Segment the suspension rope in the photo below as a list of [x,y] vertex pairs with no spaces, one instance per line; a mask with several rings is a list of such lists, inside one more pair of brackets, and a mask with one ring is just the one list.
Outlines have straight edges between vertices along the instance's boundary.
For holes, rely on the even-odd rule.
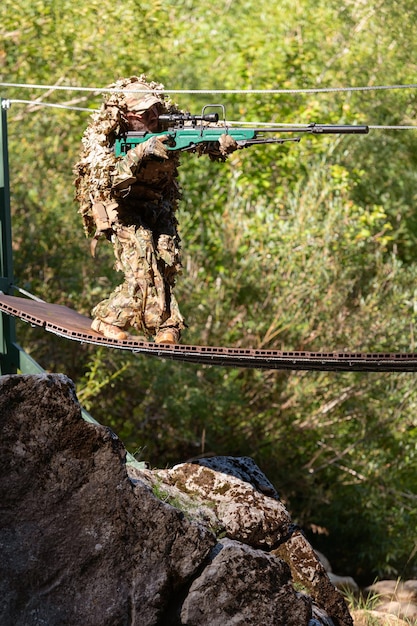
[[34,107],[42,106],[59,108],[69,110],[80,111],[84,111],[92,113],[99,110],[97,109],[85,108],[81,107],[77,107],[64,104],[54,103],[48,103],[43,101],[31,100],[13,99],[9,99],[5,102],[12,104],[24,104],[31,105]]
[[397,125],[399,126],[391,125],[368,125],[369,130],[417,130],[417,125]]
[[16,291],[28,297],[28,298],[41,303],[45,303],[45,301],[28,291],[14,284],[11,284],[12,288]]
[[[54,107],[62,109],[87,112],[91,113],[98,112],[100,109],[93,109],[54,103],[47,103],[42,101],[14,99],[8,99],[6,102],[7,105],[16,103],[21,104],[33,105],[32,113],[36,107]],[[261,122],[235,121],[227,120],[225,124],[239,126],[253,126],[269,128],[270,127],[284,127],[289,125],[288,123],[270,122]],[[417,130],[417,125],[368,125],[370,130]],[[306,127],[306,124],[301,124],[295,123],[290,125],[301,129]]]
[[[169,94],[264,94],[307,94],[328,93],[351,92],[358,92],[382,90],[392,90],[417,89],[417,84],[395,85],[364,86],[360,87],[332,87],[318,88],[296,89],[194,89],[154,89],[154,93]],[[0,87],[7,87],[31,89],[59,90],[66,91],[71,91],[103,93],[120,93],[124,89],[108,88],[86,87],[55,85],[46,85],[22,83],[12,83],[0,82]],[[141,93],[148,93],[149,90],[141,89],[131,91]]]

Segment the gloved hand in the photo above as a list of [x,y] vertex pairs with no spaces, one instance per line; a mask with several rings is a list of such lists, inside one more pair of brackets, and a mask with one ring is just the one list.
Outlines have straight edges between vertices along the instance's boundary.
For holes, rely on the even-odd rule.
[[207,153],[211,161],[218,161],[225,162],[229,154],[240,148],[235,140],[231,136],[224,132],[216,141],[198,144],[195,149],[199,156]]
[[218,140],[220,147],[220,153],[225,156],[233,152],[239,148],[238,144],[229,134],[225,133],[220,136]]
[[112,179],[112,189],[118,194],[129,189],[131,185],[135,183],[136,179],[136,173],[142,161],[155,159],[157,160],[164,159],[168,159],[167,148],[163,143],[168,137],[164,135],[159,137],[155,136],[151,137],[146,141],[129,150],[125,156],[117,162],[111,177]]
[[160,159],[168,159],[167,148],[164,143],[168,138],[167,134],[162,136],[154,136],[149,138],[144,144],[140,144],[133,149],[134,151],[143,146],[143,157],[154,157]]

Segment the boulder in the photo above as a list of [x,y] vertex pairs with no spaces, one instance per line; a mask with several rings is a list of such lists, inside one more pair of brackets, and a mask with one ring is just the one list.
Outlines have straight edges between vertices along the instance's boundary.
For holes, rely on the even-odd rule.
[[217,540],[204,526],[187,521],[182,512],[161,502],[144,483],[130,481],[125,466],[125,450],[120,441],[108,428],[87,423],[82,418],[72,382],[63,375],[3,376],[0,387],[1,471],[0,488],[1,514],[0,542],[2,558],[0,564],[0,623],[4,626],[27,626],[44,624],[96,626],[132,624],[139,625],[163,623],[163,616],[175,594],[194,577]]

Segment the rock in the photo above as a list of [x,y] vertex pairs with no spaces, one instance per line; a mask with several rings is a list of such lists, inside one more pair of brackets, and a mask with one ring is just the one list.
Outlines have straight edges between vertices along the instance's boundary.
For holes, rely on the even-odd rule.
[[346,624],[352,625],[352,619],[342,596],[330,581],[328,576],[324,568],[318,559],[311,546],[302,534],[298,531],[292,534],[274,553],[285,560],[290,566],[293,578],[297,582],[305,587],[316,602],[320,607],[324,608],[329,617],[339,626]]
[[338,589],[347,592],[355,594],[359,593],[359,587],[356,582],[352,577],[348,576],[340,576],[333,573],[331,565],[327,557],[318,550],[314,550],[314,551],[324,568],[332,584]]
[[227,529],[228,536],[235,539],[259,548],[272,548],[291,532],[292,526],[291,519],[283,504],[277,499],[265,496],[249,483],[233,475],[230,467],[228,473],[216,471],[203,465],[185,463],[168,470],[158,470],[154,472],[155,479],[176,488],[177,492],[184,493],[190,495],[193,501],[205,504],[209,502],[221,524]]
[[393,614],[412,623],[417,623],[417,580],[402,581],[396,580],[381,580],[366,588],[366,592],[370,597],[375,596],[375,611]]
[[268,496],[278,499],[280,498],[275,488],[265,476],[251,458],[247,457],[237,457],[224,456],[220,457],[202,458],[197,461],[198,465],[207,467],[219,473],[233,476],[253,486],[258,491]]
[[366,592],[370,595],[378,596],[379,599],[392,600],[397,600],[403,602],[417,602],[417,580],[399,581],[401,580],[381,580],[373,584],[366,588]]
[[356,582],[352,577],[348,576],[341,576],[337,575],[332,572],[328,572],[328,577],[331,582],[337,589],[355,594],[359,594],[359,587]]
[[409,622],[407,622],[394,615],[387,613],[383,613],[373,610],[355,609],[357,610],[352,611],[352,616],[354,620],[354,626],[410,626]]
[[311,604],[306,597],[296,593],[291,583],[290,570],[286,564],[273,556],[235,541],[224,539],[220,543],[210,563],[192,584],[181,612],[182,622],[188,626],[202,626],[208,624],[212,626],[230,626],[248,624],[262,624],[262,626],[294,626],[307,625],[311,614]]
[[417,623],[417,605],[413,603],[395,600],[389,601],[381,601],[376,604],[375,609],[379,612],[388,613],[393,614],[399,617],[415,624]]
[[[352,626],[352,621],[342,598],[331,583],[306,539],[293,523],[272,486],[250,459],[210,459],[210,465],[183,464],[171,470],[143,471],[125,463],[126,451],[118,438],[107,428],[83,421],[72,382],[63,375],[37,375],[0,377],[0,459],[2,471],[0,481],[1,512],[0,525],[0,622],[2,626],[79,626],[177,626],[234,624],[302,626]],[[312,594],[295,592],[294,581],[301,581]]]
[[124,447],[108,428],[86,423],[82,418],[71,380],[59,375],[5,376],[0,381],[1,468],[0,497],[1,504],[0,621],[2,626],[63,625],[146,625],[159,623],[176,593],[191,581],[216,541],[214,535],[202,526],[188,521],[181,512],[159,501],[145,484],[138,481],[133,485],[126,472]]
[[322,564],[326,572],[328,573],[332,572],[332,568],[330,563],[326,556],[322,553],[319,551],[315,549],[315,553]]

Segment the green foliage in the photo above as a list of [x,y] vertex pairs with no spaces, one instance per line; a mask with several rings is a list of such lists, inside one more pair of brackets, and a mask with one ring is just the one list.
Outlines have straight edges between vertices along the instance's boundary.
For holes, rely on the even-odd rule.
[[[185,154],[180,172],[184,195],[179,215],[185,269],[176,292],[189,325],[185,342],[299,350],[415,351],[417,304],[416,142],[414,132],[373,130],[366,137],[303,137],[301,144],[252,148],[232,155],[227,164],[216,164]],[[332,560],[336,570],[371,582],[375,575],[415,573],[417,425],[414,374],[370,374],[240,370],[169,362],[82,346],[19,324],[19,340],[46,369],[66,372],[76,382],[80,399],[97,420],[113,428],[132,452],[160,467],[206,453],[252,456],[275,484],[293,514]],[[1,82],[103,87],[121,77],[144,72],[170,89],[293,89],[415,83],[415,65],[409,55],[416,39],[416,7],[408,0],[371,5],[351,0],[289,3],[246,0],[171,0],[123,1],[3,0],[0,9],[0,78]],[[85,314],[118,283],[111,247],[103,243],[92,261],[73,199],[72,170],[89,113],[15,104],[9,114],[15,276],[18,284],[48,301],[66,304]],[[297,94],[178,94],[179,106],[197,112],[208,102],[220,101],[226,105],[228,118],[262,122],[408,124],[416,118],[416,90],[392,90]],[[1,97],[35,99],[93,109],[102,101],[99,94],[50,89],[45,92],[10,87]]]

